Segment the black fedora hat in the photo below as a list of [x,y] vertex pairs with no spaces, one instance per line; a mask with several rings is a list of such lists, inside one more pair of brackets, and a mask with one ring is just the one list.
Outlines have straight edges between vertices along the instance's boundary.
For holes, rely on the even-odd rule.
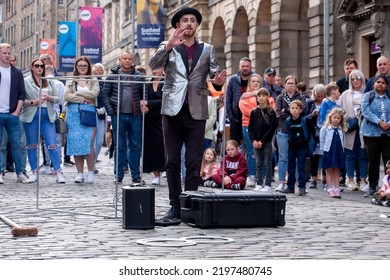
[[195,16],[197,20],[198,24],[200,24],[202,20],[202,16],[198,10],[187,6],[183,6],[176,12],[172,18],[171,23],[172,27],[176,29],[176,25],[179,21],[182,16],[187,14],[191,14]]

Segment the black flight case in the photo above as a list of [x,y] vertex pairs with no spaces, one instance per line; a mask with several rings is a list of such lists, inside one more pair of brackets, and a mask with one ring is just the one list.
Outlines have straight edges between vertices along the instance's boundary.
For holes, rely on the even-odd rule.
[[285,208],[287,199],[285,195],[274,192],[264,192],[245,190],[238,191],[224,190],[219,190],[215,191],[185,191],[180,195],[181,209],[181,221],[190,225],[202,228],[235,227],[268,227],[285,226]]

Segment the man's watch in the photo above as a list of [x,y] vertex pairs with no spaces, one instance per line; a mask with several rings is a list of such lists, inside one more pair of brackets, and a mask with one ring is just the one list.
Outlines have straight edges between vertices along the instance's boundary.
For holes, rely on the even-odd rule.
[[34,102],[32,101],[29,103],[32,105],[34,105]]

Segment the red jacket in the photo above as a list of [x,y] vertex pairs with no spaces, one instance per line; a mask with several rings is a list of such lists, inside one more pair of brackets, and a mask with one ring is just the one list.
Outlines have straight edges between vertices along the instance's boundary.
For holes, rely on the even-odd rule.
[[[221,162],[221,164],[217,173],[223,177],[229,176],[232,180],[234,180],[239,177],[243,177],[246,178],[248,173],[247,168],[247,163],[245,157],[240,153],[239,153],[234,157],[229,157],[227,154]],[[224,163],[224,173],[222,173],[223,165]]]

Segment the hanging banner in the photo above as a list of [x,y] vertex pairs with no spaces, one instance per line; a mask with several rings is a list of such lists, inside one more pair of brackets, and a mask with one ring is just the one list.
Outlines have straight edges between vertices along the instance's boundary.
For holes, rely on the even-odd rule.
[[89,58],[92,64],[98,63],[102,63],[102,32],[103,12],[103,8],[97,7],[80,7],[80,54]]
[[164,17],[163,0],[137,0],[137,28],[138,48],[157,48],[164,38]]
[[76,22],[59,22],[59,30],[58,34],[59,38],[59,71],[64,72],[73,72],[74,66],[76,59],[76,45],[77,37],[76,26]]
[[43,37],[40,41],[40,55],[45,54],[49,54],[52,58],[52,65],[53,67],[57,67],[56,62],[57,49],[57,44],[56,39],[44,38]]

